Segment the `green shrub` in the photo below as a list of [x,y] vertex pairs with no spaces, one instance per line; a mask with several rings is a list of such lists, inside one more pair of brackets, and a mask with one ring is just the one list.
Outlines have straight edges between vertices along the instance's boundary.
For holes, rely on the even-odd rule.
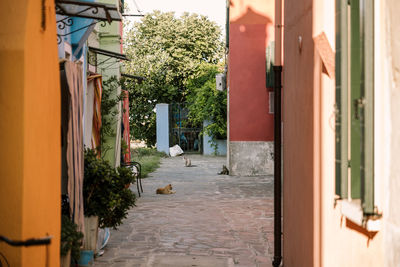
[[136,148],[132,150],[132,157],[135,158],[142,158],[146,156],[155,156],[162,157],[166,157],[168,156],[164,153],[166,152],[160,152],[153,148]]
[[188,86],[191,90],[187,98],[187,105],[189,112],[189,121],[193,124],[202,125],[205,120],[212,122],[203,129],[202,133],[205,133],[214,139],[226,139],[227,133],[227,91],[220,91],[216,90],[216,74],[220,72],[220,69],[215,65],[202,63],[200,67],[199,74],[197,77],[189,80]]
[[167,156],[164,152],[160,152],[153,148],[136,148],[132,150],[132,160],[139,162],[141,165],[141,172],[142,178],[144,178],[148,176],[148,174],[156,170],[160,165],[160,159],[163,157],[167,157]]
[[79,260],[80,256],[80,249],[82,242],[83,237],[83,233],[77,230],[77,225],[66,215],[62,215],[61,226],[61,239],[60,252],[61,256],[66,256],[69,250],[71,250],[71,255],[72,259],[77,260]]
[[84,184],[83,188],[84,202],[84,212],[86,216],[99,216],[99,228],[110,227],[115,229],[121,224],[123,219],[126,218],[129,208],[134,206],[136,198],[135,195],[126,185],[134,182],[134,177],[130,169],[122,167],[118,168],[118,171],[113,168],[107,160],[97,158],[94,150],[86,149],[85,151],[84,168]]
[[134,177],[132,169],[127,167],[122,166],[117,168],[117,172],[119,176],[119,180],[120,179],[122,184],[127,185],[132,184],[130,183],[135,183],[135,177]]

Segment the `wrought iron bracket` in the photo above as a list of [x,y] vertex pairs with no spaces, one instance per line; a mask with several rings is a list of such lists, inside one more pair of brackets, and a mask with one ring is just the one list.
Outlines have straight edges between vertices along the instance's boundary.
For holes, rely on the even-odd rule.
[[122,17],[115,5],[105,4],[93,2],[78,1],[62,0],[56,0],[55,4],[56,6],[56,14],[68,17],[77,17],[86,18],[105,21],[103,20],[107,20],[110,24],[113,21],[121,21]]
[[[111,51],[98,48],[89,46],[87,57],[88,57],[88,63],[91,65],[98,67],[103,64],[107,62],[107,66],[102,68],[106,69],[115,64],[121,61],[121,60],[130,61],[130,59],[124,54],[122,54]],[[97,54],[98,55],[99,54],[107,57],[106,59],[100,62],[98,62]],[[108,62],[112,59],[115,59],[115,61]]]
[[[98,23],[101,22],[100,26],[103,27],[107,26],[106,25],[106,21],[96,21],[80,28],[69,32],[64,34],[57,34],[57,42],[59,45],[62,41],[62,37],[64,37],[72,34],[76,32],[80,31]],[[58,29],[62,29],[61,30],[65,29],[66,26],[71,26],[73,25],[73,21],[70,17],[68,23],[64,22],[66,21],[58,21],[57,24]]]
[[94,22],[80,28],[72,31],[68,33],[61,34],[57,34],[57,41],[59,45],[62,41],[62,37],[67,36],[87,28],[99,22],[102,22],[101,26],[105,27],[107,21],[110,25],[112,21],[121,21],[122,17],[115,5],[81,1],[60,0],[56,0],[55,5],[56,10],[56,14],[64,17],[56,21],[58,30],[63,30],[67,27],[72,26],[74,23],[73,17],[77,17],[82,18],[93,19]]
[[123,17],[144,17],[144,15],[142,14],[122,14]]

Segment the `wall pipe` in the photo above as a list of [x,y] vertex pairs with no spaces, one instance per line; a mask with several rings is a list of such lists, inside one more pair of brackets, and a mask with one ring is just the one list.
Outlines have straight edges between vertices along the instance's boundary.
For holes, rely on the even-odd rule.
[[275,63],[273,67],[274,73],[274,253],[273,266],[278,267],[281,265],[282,257],[282,183],[281,167],[282,159],[281,150],[282,139],[281,106],[281,93],[282,85],[281,81],[282,67],[282,54],[281,50],[282,44],[282,0],[275,0]]
[[273,267],[279,267],[282,259],[281,239],[282,239],[282,218],[281,209],[282,211],[281,202],[282,195],[281,193],[282,187],[281,176],[281,163],[282,159],[281,150],[281,87],[281,80],[282,66],[273,66],[274,72],[274,254]]

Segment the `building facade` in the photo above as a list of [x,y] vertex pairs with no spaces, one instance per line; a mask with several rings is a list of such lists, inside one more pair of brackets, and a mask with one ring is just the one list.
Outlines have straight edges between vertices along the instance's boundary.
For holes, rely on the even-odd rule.
[[284,23],[283,66],[283,266],[400,266],[400,213],[396,206],[399,201],[397,192],[400,188],[398,167],[400,124],[397,114],[400,105],[398,72],[399,30],[398,18],[395,14],[400,10],[400,3],[390,0],[364,0],[342,1],[305,0],[299,1],[285,0],[283,11]]
[[230,1],[229,14],[228,82],[228,167],[231,175],[259,175],[272,174],[273,158],[273,112],[270,100],[272,91],[267,88],[266,77],[266,50],[273,40],[274,1],[259,0],[255,1],[235,1]]
[[[0,136],[1,149],[0,156],[0,235],[15,240],[23,240],[34,238],[51,237],[51,244],[47,246],[19,247],[12,247],[0,241],[0,252],[12,266],[59,266],[61,211],[61,144],[60,121],[61,117],[59,68],[58,64],[55,13],[54,1],[39,1],[23,0],[21,1],[0,1],[0,20],[3,26],[0,30]],[[4,258],[0,257],[4,264]]]

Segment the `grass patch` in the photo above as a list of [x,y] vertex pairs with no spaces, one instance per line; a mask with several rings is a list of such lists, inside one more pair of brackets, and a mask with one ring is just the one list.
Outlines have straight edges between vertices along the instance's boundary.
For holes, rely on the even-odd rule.
[[155,171],[160,165],[161,158],[163,157],[167,157],[167,156],[164,152],[160,152],[155,149],[149,148],[135,148],[132,152],[132,159],[140,163],[142,167],[142,178],[148,177],[148,174]]

